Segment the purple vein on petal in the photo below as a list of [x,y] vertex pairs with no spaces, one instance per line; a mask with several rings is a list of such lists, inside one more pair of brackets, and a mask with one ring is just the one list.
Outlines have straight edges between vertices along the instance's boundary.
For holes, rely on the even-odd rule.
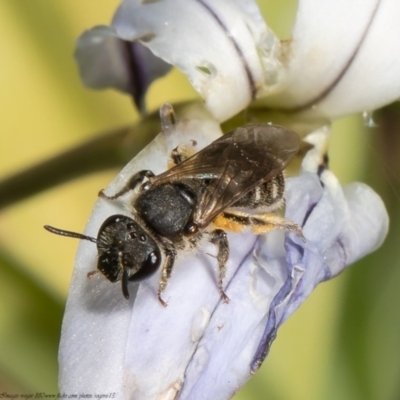
[[207,9],[212,16],[218,24],[221,27],[232,44],[242,63],[249,85],[249,89],[251,98],[253,101],[256,97],[257,90],[254,77],[244,55],[242,50],[234,38],[231,34],[229,30],[222,21],[212,8],[202,0],[195,0],[200,4],[206,9]]
[[147,87],[145,74],[139,63],[137,61],[138,54],[135,48],[136,43],[124,40],[120,42],[127,65],[129,83],[133,100],[138,110],[143,114],[145,111],[144,97]]
[[378,0],[364,31],[359,39],[358,43],[355,47],[354,51],[350,57],[347,62],[337,76],[330,85],[325,88],[321,93],[309,101],[304,104],[289,109],[285,109],[286,112],[299,112],[318,104],[320,102],[332,92],[344,76],[349,69],[353,63],[363,44],[366,38],[370,28],[376,16],[382,0]]
[[146,112],[145,99],[146,92],[153,81],[158,78],[163,76],[171,69],[171,65],[158,58],[146,47],[138,41],[129,41],[120,39],[121,50],[126,63],[126,68],[128,76],[129,87],[129,91],[138,110],[143,114]]
[[276,295],[271,303],[269,310],[268,321],[260,342],[258,346],[250,366],[251,366],[251,374],[255,373],[259,368],[267,356],[270,348],[271,343],[273,342],[276,337],[277,330],[278,326],[276,319],[276,314],[275,310],[278,305],[286,298],[292,289],[292,279],[289,274],[288,277],[279,291]]

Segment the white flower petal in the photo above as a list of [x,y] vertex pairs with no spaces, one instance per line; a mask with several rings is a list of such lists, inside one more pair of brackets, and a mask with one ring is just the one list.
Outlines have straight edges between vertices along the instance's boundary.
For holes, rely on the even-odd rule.
[[[329,279],[359,257],[371,251],[380,244],[387,231],[387,214],[379,197],[364,185],[353,185],[344,192],[331,172],[325,169],[320,179],[317,174],[306,170],[298,177],[287,180],[287,217],[304,226],[306,244],[296,235],[273,232],[264,237],[250,234],[230,234],[231,255],[227,266],[226,291],[231,300],[229,304],[222,303],[216,284],[216,260],[205,253],[215,254],[215,247],[209,243],[197,254],[185,256],[175,266],[173,275],[163,296],[169,307],[163,308],[157,300],[158,274],[138,286],[130,285],[131,296],[136,286],[136,297],[127,302],[122,296],[120,285],[111,283],[99,274],[89,280],[85,274],[96,268],[96,249],[93,243],[85,242],[80,244],[63,326],[60,350],[60,391],[68,393],[115,393],[115,399],[146,399],[175,398],[178,392],[180,399],[226,399],[231,397],[259,366],[265,357],[280,325],[304,300],[319,282]],[[166,168],[167,155],[176,145],[196,139],[199,149],[220,135],[219,125],[212,121],[182,121],[159,136],[123,170],[107,190],[114,194],[135,171],[146,167],[158,173]],[[128,193],[122,203],[99,199],[87,227],[86,234],[95,236],[103,220],[110,215],[118,213],[130,215],[124,204],[130,204]],[[325,141],[327,131],[323,129],[312,138]],[[314,164],[319,162],[319,153],[313,152]],[[314,170],[310,159],[307,164]]]
[[[348,253],[348,262],[351,263],[356,261],[378,248],[383,242],[388,232],[389,226],[389,218],[382,200],[370,187],[362,183],[355,183],[343,186],[343,192],[348,204],[349,212],[353,216],[351,220],[352,224],[347,226],[347,230],[344,234],[353,238],[350,242],[353,245],[347,249]],[[362,238],[359,234],[359,232],[365,232]],[[368,198],[368,201],[363,200]]]
[[[396,18],[400,11],[400,3],[395,0],[337,0],[328,4],[313,0],[301,0],[292,34],[292,40],[281,44],[265,24],[255,2],[251,0],[160,0],[156,1],[124,0],[113,19],[112,28],[98,27],[84,34],[78,42],[77,57],[84,83],[92,87],[114,87],[127,92],[139,91],[142,96],[134,95],[138,105],[142,101],[145,91],[152,80],[166,72],[165,65],[157,56],[181,69],[204,98],[207,106],[218,120],[223,121],[247,107],[252,99],[264,97],[260,104],[284,110],[302,112],[303,116],[335,118],[349,113],[372,110],[400,98],[400,78],[397,72],[400,66],[400,48],[397,44],[400,28]],[[133,46],[144,44],[156,55],[146,53],[139,47],[139,84],[132,85],[132,67],[121,51],[123,41],[133,41]]]
[[265,100],[268,105],[294,111],[305,111],[307,115],[335,118],[346,114],[375,109],[393,101],[400,97],[400,47],[397,39],[400,34],[400,25],[397,20],[400,13],[400,3],[396,0],[337,0],[330,2],[324,2],[312,0],[300,0],[287,62],[287,78],[282,81],[282,92]]
[[[122,296],[120,284],[109,283],[100,273],[88,279],[86,274],[97,269],[97,250],[93,243],[82,241],[79,246],[63,324],[59,355],[60,371],[60,390],[69,393],[116,393],[116,399],[124,398],[125,379],[130,380],[124,365],[126,357],[134,301],[133,290],[136,285],[130,285],[131,301],[126,301]],[[133,160],[129,163],[107,189],[114,194],[134,172],[146,168],[158,173],[166,169],[168,154],[178,145],[196,139],[198,150],[217,138],[221,133],[219,126],[215,121],[182,120],[175,127],[160,135]],[[110,202],[99,198],[84,232],[88,235],[96,237],[100,226],[107,217],[114,214],[129,214],[124,205],[117,202]],[[152,292],[150,296],[153,306],[172,318],[173,302],[165,310],[158,301],[156,294]],[[157,287],[158,273],[154,278],[140,287],[139,292],[145,292],[151,287]],[[215,291],[215,299],[219,300],[218,290],[212,284],[209,291]],[[179,286],[179,273],[171,283]],[[190,299],[192,289],[188,287],[187,299]],[[200,287],[208,287],[207,284],[201,283]],[[213,279],[206,273],[206,279]],[[150,315],[145,311],[142,315]],[[164,331],[165,325],[159,329]],[[134,389],[129,385],[129,391]],[[167,288],[166,300],[169,292]]]
[[245,108],[256,95],[259,88],[264,85],[273,86],[278,79],[279,67],[275,53],[279,51],[279,42],[267,27],[253,1],[225,0],[168,0],[156,1],[124,0],[113,19],[112,25],[121,38],[128,40],[140,40],[158,56],[181,69],[189,78],[194,87],[205,99],[207,106],[218,120],[225,120]]

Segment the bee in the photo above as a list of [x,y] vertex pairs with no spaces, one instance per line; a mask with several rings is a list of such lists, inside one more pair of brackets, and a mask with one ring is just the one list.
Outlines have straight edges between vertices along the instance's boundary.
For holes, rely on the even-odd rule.
[[158,175],[149,170],[143,170],[135,173],[121,190],[111,196],[100,190],[99,196],[112,202],[131,190],[135,194],[130,205],[131,216],[121,215],[112,215],[103,222],[96,238],[47,226],[47,230],[55,234],[87,240],[96,244],[98,253],[98,270],[111,282],[121,281],[123,297],[129,298],[128,282],[145,280],[161,267],[157,299],[165,306],[162,294],[170,278],[178,252],[195,247],[204,236],[217,247],[218,278],[217,283],[223,301],[228,302],[229,298],[224,291],[223,285],[229,253],[229,244],[226,231],[240,232],[248,228],[256,234],[266,233],[274,229],[282,229],[294,232],[303,237],[301,228],[294,223],[273,213],[284,205],[284,182],[283,171],[299,150],[300,140],[297,134],[283,127],[272,124],[251,124],[236,129],[222,136],[200,151],[190,156],[182,146],[175,148],[170,156],[175,166]]

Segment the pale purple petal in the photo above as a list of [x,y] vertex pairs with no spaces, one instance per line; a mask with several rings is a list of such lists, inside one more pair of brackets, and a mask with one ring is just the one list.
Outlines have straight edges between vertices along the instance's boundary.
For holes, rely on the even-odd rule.
[[387,233],[388,217],[382,201],[377,194],[364,184],[352,184],[343,192],[331,172],[326,171],[328,183],[323,187],[316,174],[304,173],[301,177],[289,179],[287,192],[288,206],[286,216],[300,223],[305,220],[304,231],[307,240],[306,244],[292,234],[288,235],[285,242],[286,256],[283,246],[283,241],[278,239],[278,233],[268,235],[267,239],[259,238],[253,248],[240,263],[238,271],[230,281],[227,293],[233,300],[229,305],[230,309],[220,306],[214,311],[208,327],[187,370],[181,399],[203,399],[204,388],[215,386],[219,389],[212,392],[212,399],[229,399],[249,378],[251,373],[256,371],[266,356],[280,326],[299,306],[319,283],[331,278],[340,272],[348,265],[380,245]]
[[78,38],[75,55],[81,77],[86,86],[96,89],[113,88],[132,95],[138,109],[143,112],[145,108],[144,99],[147,89],[154,80],[166,74],[172,66],[164,62],[139,42],[133,42],[122,40],[112,27],[102,26],[97,26],[85,32]]
[[[63,323],[59,355],[60,371],[60,390],[69,393],[116,393],[118,399],[124,398],[125,383],[130,380],[129,373],[124,364],[125,360],[130,361],[126,356],[127,344],[130,340],[130,327],[132,319],[134,297],[135,285],[130,285],[131,299],[128,303],[123,297],[120,284],[112,284],[99,274],[87,279],[87,273],[96,270],[97,262],[97,250],[93,243],[82,241],[79,246]],[[133,160],[125,167],[106,190],[114,194],[135,171],[148,168],[158,173],[166,169],[168,155],[177,145],[190,142],[191,138],[197,140],[197,148],[200,149],[221,135],[220,127],[215,121],[193,120],[181,120],[177,125],[161,134]],[[100,198],[95,205],[85,231],[87,235],[96,237],[100,226],[107,217],[114,214],[130,214],[123,203],[106,201]],[[160,316],[171,315],[173,311],[173,301],[166,310],[158,302],[156,294],[152,292],[150,306],[159,311],[164,311]],[[140,293],[156,289],[158,278],[157,274],[153,279],[140,286]],[[171,281],[171,292],[175,285],[183,288],[178,272]],[[200,287],[209,287],[209,291],[213,293],[216,300],[220,298],[218,292],[214,286],[201,283]],[[177,270],[187,273],[194,268]],[[134,386],[128,385],[127,390],[133,390]],[[152,316],[147,311],[141,315]],[[168,301],[169,290],[167,287],[166,297]],[[148,342],[144,339],[139,347]],[[146,365],[142,364],[142,368],[146,370]],[[202,265],[200,270],[205,271]],[[190,290],[187,296],[191,297]]]
[[[264,236],[230,234],[231,254],[228,264],[226,293],[232,301],[228,304],[222,303],[216,284],[216,260],[206,253],[215,254],[215,248],[209,243],[198,254],[186,255],[179,260],[164,295],[169,306],[163,308],[157,300],[158,275],[139,285],[135,299],[128,302],[122,297],[120,285],[111,283],[99,274],[90,280],[85,275],[96,267],[96,248],[91,242],[80,244],[63,326],[60,350],[60,391],[68,393],[115,393],[115,399],[149,399],[174,398],[179,392],[179,399],[228,399],[249,379],[265,357],[280,325],[304,300],[317,284],[341,272],[347,265],[376,248],[387,233],[388,218],[382,201],[371,189],[362,184],[354,184],[343,189],[329,170],[318,169],[319,155],[317,146],[306,158],[304,170],[300,176],[287,181],[287,207],[286,216],[304,227],[306,244],[296,235],[276,231]],[[211,121],[184,120],[160,136],[124,169],[107,190],[113,194],[137,169],[150,168],[157,173],[166,168],[167,152],[178,144],[195,139],[200,148],[220,134],[218,125]],[[129,201],[129,195],[122,203],[98,200],[85,232],[95,236],[102,221],[111,214],[122,213],[129,215],[126,205]],[[325,139],[326,133],[323,129],[315,138]],[[132,296],[135,289],[133,283],[130,288]]]

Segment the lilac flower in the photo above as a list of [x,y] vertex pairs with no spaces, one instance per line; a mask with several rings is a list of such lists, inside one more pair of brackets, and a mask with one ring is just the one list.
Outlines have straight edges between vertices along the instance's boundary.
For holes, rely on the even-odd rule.
[[[77,57],[86,85],[97,87],[111,86],[130,93],[129,81],[125,80],[129,74],[120,71],[127,67],[117,61],[115,38],[142,44],[167,63],[175,65],[187,75],[194,87],[204,98],[207,106],[218,120],[223,121],[241,111],[256,97],[262,104],[277,109],[302,112],[309,118],[334,118],[351,113],[378,108],[397,99],[400,92],[400,78],[398,72],[400,49],[396,42],[400,29],[396,21],[400,6],[395,0],[336,0],[328,3],[311,0],[299,0],[298,10],[290,41],[281,42],[267,26],[253,0],[159,0],[155,1],[125,0],[121,4],[114,17],[110,28],[96,27],[86,32],[78,42]],[[137,59],[135,69],[156,71],[160,62],[155,67],[152,60]],[[90,55],[89,48],[97,54],[109,54],[108,58],[99,64],[99,59]],[[93,76],[93,68],[98,71],[101,67],[104,71]]]
[[[258,106],[285,109],[315,122],[320,127],[304,138],[314,146],[305,156],[299,176],[288,178],[286,185],[286,217],[303,227],[306,243],[294,234],[275,231],[267,235],[255,236],[251,233],[229,234],[231,251],[225,285],[231,303],[223,304],[216,286],[214,248],[211,244],[197,253],[186,255],[178,260],[164,295],[169,307],[163,308],[157,300],[158,274],[137,286],[130,285],[131,298],[128,302],[122,297],[120,284],[111,284],[100,273],[87,280],[87,273],[96,269],[96,247],[90,242],[80,243],[63,325],[60,353],[60,390],[67,393],[110,393],[117,399],[226,399],[231,397],[261,365],[280,326],[297,308],[319,283],[335,276],[350,264],[377,248],[386,236],[389,218],[380,197],[364,184],[357,183],[342,187],[322,161],[329,132],[328,119],[354,112],[373,109],[396,99],[400,94],[400,76],[396,73],[400,63],[400,48],[394,44],[399,28],[396,19],[400,6],[397,2],[386,0],[320,2],[301,0],[291,42],[280,42],[266,25],[253,0],[172,0],[144,1],[124,0],[117,11],[110,28],[97,28],[88,32],[78,43],[78,60],[87,84],[99,87],[111,86],[132,93],[123,62],[119,63],[117,79],[110,64],[99,70],[91,82],[90,44],[96,42],[92,35],[99,30],[113,38],[109,50],[111,54],[121,41],[139,41],[167,63],[176,65],[187,74],[193,85],[203,97],[212,116],[206,113],[182,119],[174,125],[164,127],[159,136],[122,170],[105,192],[113,194],[138,170],[149,169],[156,174],[166,169],[169,153],[177,145],[195,140],[199,150],[222,134],[218,123],[236,114],[257,98]],[[128,214],[132,196],[129,192],[119,201],[98,200],[84,232],[95,237],[102,222],[111,214]]]

